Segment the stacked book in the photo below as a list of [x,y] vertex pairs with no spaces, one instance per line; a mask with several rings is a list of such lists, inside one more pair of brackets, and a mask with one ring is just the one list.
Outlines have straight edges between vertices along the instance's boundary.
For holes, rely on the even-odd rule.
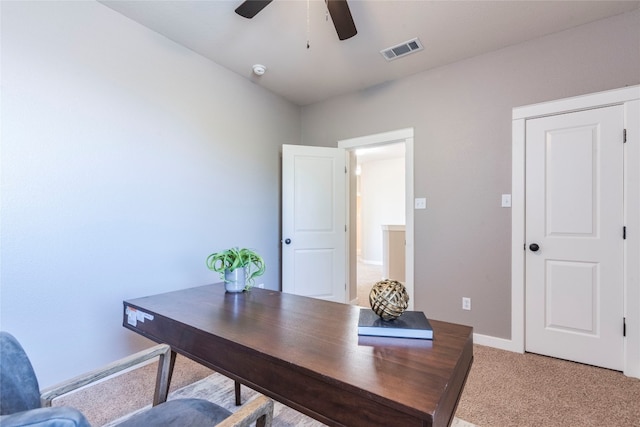
[[422,311],[404,311],[401,316],[393,320],[384,320],[376,314],[373,310],[362,308],[360,310],[358,326],[358,334],[362,336],[394,337],[399,338],[411,338],[433,340],[433,330],[428,320]]

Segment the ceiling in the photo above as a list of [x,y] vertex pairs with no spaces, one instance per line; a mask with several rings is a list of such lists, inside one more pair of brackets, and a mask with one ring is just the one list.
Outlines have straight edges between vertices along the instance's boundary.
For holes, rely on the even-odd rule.
[[[332,97],[370,87],[430,69],[635,9],[639,7],[640,1],[505,1],[349,0],[349,6],[359,34],[345,41],[339,41],[323,0],[275,0],[251,20],[239,16],[233,11],[243,0],[99,0],[104,5],[157,32],[298,105],[303,106]],[[416,37],[424,44],[424,50],[387,62],[379,52]],[[264,64],[267,69],[265,75],[257,76],[252,73],[253,64]]]

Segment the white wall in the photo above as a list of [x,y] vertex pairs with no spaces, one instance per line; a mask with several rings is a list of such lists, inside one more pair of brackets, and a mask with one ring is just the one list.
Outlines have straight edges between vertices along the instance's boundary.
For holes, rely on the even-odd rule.
[[362,250],[361,257],[363,262],[380,265],[383,263],[383,238],[382,225],[405,225],[405,171],[404,158],[392,158],[388,159],[362,163],[360,179],[361,189]]
[[253,247],[264,255],[268,268],[263,281],[268,288],[279,289],[280,145],[299,143],[300,109],[240,77],[95,2],[2,2],[2,115],[1,274],[0,327],[16,335],[31,356],[43,387],[96,367],[150,344],[122,327],[122,300],[219,281],[216,275],[205,268],[205,258],[210,252],[236,245]]
[[[416,211],[414,216],[415,236],[414,246],[415,260],[414,299],[415,308],[436,319],[471,325],[476,333],[510,339],[511,328],[511,211],[501,207],[501,194],[511,192],[511,123],[512,107],[622,87],[640,83],[640,11],[631,12],[510,47],[305,107],[302,112],[302,137],[305,145],[337,145],[336,141],[411,127],[414,128],[414,194],[427,199],[427,209]],[[472,298],[472,311],[461,310],[462,296]]]

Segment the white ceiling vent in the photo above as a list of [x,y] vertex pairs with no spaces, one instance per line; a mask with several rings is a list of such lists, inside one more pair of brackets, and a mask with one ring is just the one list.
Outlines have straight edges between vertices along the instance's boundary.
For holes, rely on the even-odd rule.
[[390,61],[407,55],[424,49],[418,37],[413,39],[398,45],[385,49],[380,52],[384,57],[387,61]]

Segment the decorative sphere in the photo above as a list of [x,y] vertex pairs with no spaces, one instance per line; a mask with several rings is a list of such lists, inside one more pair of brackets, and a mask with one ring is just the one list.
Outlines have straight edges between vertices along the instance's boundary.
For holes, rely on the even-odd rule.
[[403,284],[397,281],[387,279],[382,281],[377,282],[372,288],[369,295],[369,301],[373,311],[384,320],[392,320],[398,318],[408,307],[409,296]]

